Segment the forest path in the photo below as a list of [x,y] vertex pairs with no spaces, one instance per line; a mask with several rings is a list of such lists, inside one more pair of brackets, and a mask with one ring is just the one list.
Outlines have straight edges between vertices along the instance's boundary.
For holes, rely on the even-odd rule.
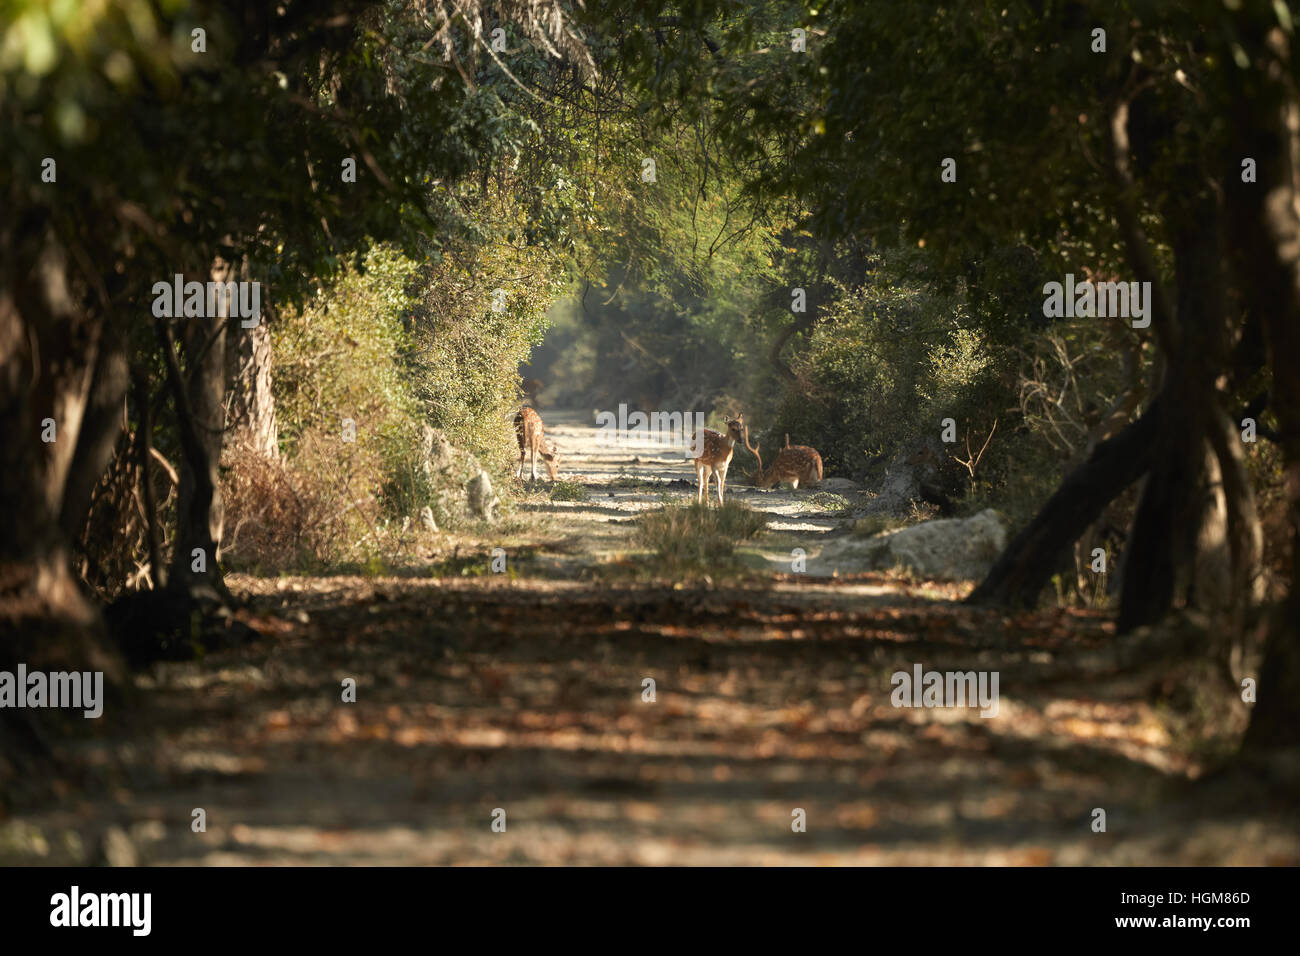
[[[636,512],[695,492],[670,482],[689,476],[683,460],[600,446],[592,428],[543,411],[567,459],[561,471],[589,489],[586,502],[551,502],[545,487],[521,507],[538,519],[513,535],[528,551],[505,575],[444,573],[433,563],[423,576],[229,577],[260,639],[192,662],[159,664],[138,678],[138,709],[95,722],[97,737],[65,753],[73,767],[57,803],[20,806],[0,827],[0,862],[83,862],[96,857],[156,864],[1296,864],[1300,859],[1295,803],[1253,778],[1197,777],[1231,737],[1205,731],[1207,712],[1239,728],[1246,718],[1229,685],[1176,713],[1154,703],[1153,689],[1179,683],[1180,670],[1166,665],[1118,675],[1086,664],[1114,643],[1113,625],[1099,612],[1000,613],[962,607],[951,587],[870,574],[834,579],[765,571],[713,584],[592,576],[602,561],[621,561]],[[998,715],[985,718],[971,708],[899,708],[891,705],[892,676],[920,664],[926,670],[998,672]],[[804,512],[803,493],[741,491],[732,493],[772,514],[773,535],[823,536],[836,520]],[[1092,832],[1095,807],[1107,811],[1107,832]],[[341,685],[356,680],[356,703],[341,702]],[[207,815],[204,833],[190,826],[197,807]],[[492,830],[496,810],[505,811],[506,832]],[[806,833],[791,829],[798,810],[806,813]],[[465,549],[485,561],[487,539]],[[656,682],[653,702],[642,697],[646,679]]]
[[[593,412],[543,410],[546,433],[561,452],[559,480],[579,483],[588,496],[583,500],[552,500],[548,495],[551,487],[539,460],[539,481],[526,483],[534,492],[521,507],[531,514],[547,517],[565,540],[562,555],[550,557],[550,566],[565,577],[579,575],[583,569],[636,552],[631,538],[633,521],[640,513],[670,504],[687,504],[696,500],[698,487],[694,468],[684,452],[648,442],[614,445],[593,423]],[[787,486],[765,490],[754,488],[744,472],[755,470],[755,458],[745,447],[737,444],[724,493],[727,500],[738,501],[763,514],[768,523],[765,536],[738,549],[744,562],[771,571],[791,571],[791,548],[800,547],[814,555],[829,534],[848,525],[846,521],[818,508],[814,502],[816,491],[791,489]],[[709,500],[716,504],[716,484],[709,484]],[[530,479],[528,462],[523,475]],[[815,560],[809,570],[817,573]]]

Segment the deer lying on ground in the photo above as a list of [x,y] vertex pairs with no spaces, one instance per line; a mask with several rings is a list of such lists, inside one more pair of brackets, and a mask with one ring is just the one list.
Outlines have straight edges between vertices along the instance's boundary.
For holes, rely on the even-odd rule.
[[559,457],[554,446],[545,440],[542,419],[533,408],[524,405],[516,415],[514,420],[520,453],[519,464],[515,479],[521,479],[526,454],[531,453],[531,480],[537,481],[536,461],[540,455],[552,481],[556,480]]
[[[727,431],[725,435],[710,429],[704,429],[701,455],[693,459],[698,481],[697,504],[706,504],[708,484],[711,476],[716,478],[718,504],[723,505],[726,475],[733,456],[736,442],[742,440],[743,416],[738,415],[736,419],[726,421]],[[692,449],[696,438],[692,435]]]
[[754,455],[757,460],[757,472],[753,475],[755,487],[762,489],[770,488],[777,483],[790,482],[796,491],[801,483],[806,487],[819,484],[823,476],[823,465],[821,457],[816,450],[808,446],[791,446],[788,433],[785,437],[785,444],[770,467],[764,470],[759,449],[749,444],[747,429],[745,435],[745,445]]

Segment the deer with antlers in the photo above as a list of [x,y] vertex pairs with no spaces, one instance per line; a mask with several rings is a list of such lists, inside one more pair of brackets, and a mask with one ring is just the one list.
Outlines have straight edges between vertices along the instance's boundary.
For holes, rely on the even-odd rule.
[[[738,415],[736,419],[726,421],[727,433],[723,434],[710,429],[702,429],[702,449],[700,455],[693,459],[698,481],[697,504],[706,504],[708,499],[707,491],[710,477],[716,478],[717,499],[720,506],[724,503],[724,494],[727,471],[732,460],[736,442],[741,441],[744,433],[743,415]],[[697,436],[692,434],[692,450],[696,447]]]
[[748,432],[746,428],[744,443],[757,460],[757,473],[746,473],[754,479],[755,488],[768,489],[778,483],[790,482],[796,491],[801,483],[806,487],[819,484],[823,476],[823,465],[820,453],[808,446],[791,446],[788,432],[785,436],[785,446],[780,449],[776,458],[768,469],[764,469],[759,449],[749,443]]
[[521,479],[526,454],[531,452],[531,480],[537,481],[537,459],[540,455],[552,481],[556,480],[559,458],[556,448],[545,439],[542,419],[534,409],[524,405],[516,415],[514,420],[520,453],[516,479]]

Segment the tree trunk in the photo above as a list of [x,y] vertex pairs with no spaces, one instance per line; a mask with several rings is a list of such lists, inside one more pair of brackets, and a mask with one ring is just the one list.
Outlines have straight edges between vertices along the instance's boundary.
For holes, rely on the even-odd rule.
[[59,525],[67,483],[87,403],[98,348],[100,328],[83,313],[68,285],[66,252],[51,234],[39,241],[39,248],[18,249],[14,230],[35,225],[13,223],[3,236],[4,283],[0,283],[0,416],[12,430],[0,444],[0,482],[6,506],[0,510],[0,598],[8,612],[26,616],[65,611],[72,620],[92,627],[95,614],[76,588],[70,571],[68,542]]
[[125,338],[111,323],[106,323],[101,338],[81,430],[78,437],[61,508],[60,525],[68,541],[76,540],[82,530],[89,512],[94,491],[111,460],[124,424],[124,404],[129,378]]
[[[227,305],[224,301],[216,316],[184,320],[183,347],[188,367],[188,377],[181,373],[172,328],[159,319],[159,330],[184,453],[181,459],[177,535],[168,579],[170,587],[206,601],[227,602],[230,597],[222,579],[219,563],[224,514],[219,481],[219,468],[225,428],[225,365]],[[228,281],[234,271],[226,265],[211,271],[214,281]]]
[[1242,10],[1236,17],[1236,30],[1254,68],[1230,71],[1233,140],[1242,155],[1256,161],[1256,181],[1249,184],[1230,174],[1226,189],[1230,245],[1247,307],[1262,321],[1273,379],[1272,394],[1284,464],[1284,485],[1292,544],[1290,593],[1271,621],[1251,721],[1243,742],[1243,752],[1250,757],[1284,748],[1294,750],[1300,743],[1300,372],[1295,364],[1300,352],[1300,214],[1297,209],[1300,174],[1300,95],[1292,75],[1292,54],[1287,35],[1260,11]]
[[1219,585],[1232,581],[1220,464],[1209,439],[1223,416],[1217,382],[1228,359],[1228,311],[1222,269],[1219,198],[1206,184],[1198,162],[1185,165],[1184,181],[1199,184],[1192,195],[1177,194],[1164,214],[1172,237],[1176,283],[1176,324],[1166,339],[1165,408],[1176,409],[1159,432],[1154,466],[1144,486],[1124,562],[1121,604],[1117,625],[1120,633],[1158,621],[1174,606],[1191,605],[1218,611],[1233,603]]
[[1241,634],[1246,625],[1246,611],[1264,598],[1263,549],[1263,534],[1253,487],[1246,469],[1244,448],[1238,427],[1223,410],[1219,409],[1215,418],[1209,424],[1209,438],[1222,481],[1222,492],[1226,515],[1229,555],[1231,604],[1235,613],[1234,630]]
[[[90,459],[74,464],[97,360],[104,320],[90,313],[68,279],[69,261],[60,241],[39,222],[13,219],[0,223],[0,419],[6,423],[6,436],[0,443],[0,619],[0,669],[11,670],[21,661],[34,669],[102,670],[110,687],[121,687],[125,678],[123,664],[104,639],[103,620],[98,608],[84,595],[71,569],[69,543],[60,526],[70,474],[74,468],[94,469]],[[38,727],[63,718],[50,712],[5,709],[0,712],[0,747],[30,749],[43,739]],[[53,421],[53,441],[43,441],[48,419]]]
[[[263,317],[256,326],[246,329],[239,321],[228,327],[227,351],[228,417],[235,434],[232,443],[238,442],[252,448],[257,453],[273,459],[279,457],[277,420],[272,390],[272,343],[268,324]],[[250,273],[247,259],[241,261],[240,277],[244,281],[249,281]]]
[[986,578],[967,599],[972,604],[1033,607],[1070,545],[1100,516],[1105,506],[1141,477],[1153,463],[1155,440],[1161,426],[1161,398],[1155,399],[1144,415],[1112,437],[1099,443],[1087,460],[1072,471],[1027,527],[1011,541]]

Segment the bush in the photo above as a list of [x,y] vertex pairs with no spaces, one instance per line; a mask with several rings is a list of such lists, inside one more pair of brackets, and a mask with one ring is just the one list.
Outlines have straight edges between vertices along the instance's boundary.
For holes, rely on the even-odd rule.
[[564,479],[552,483],[549,498],[554,501],[585,501],[589,496],[587,488],[575,480]]
[[440,430],[454,446],[472,453],[497,484],[513,470],[518,454],[512,416],[520,404],[520,365],[526,363],[547,329],[547,310],[559,294],[566,275],[539,247],[499,241],[499,236],[525,231],[522,225],[488,217],[483,228],[499,233],[495,241],[476,246],[467,243],[440,255],[435,254],[411,277],[416,296],[404,322],[410,344],[402,356],[423,421]]
[[291,470],[283,461],[271,459],[250,449],[239,447],[227,450],[222,489],[225,506],[225,529],[222,547],[223,561],[233,569],[304,569],[327,562],[335,555],[347,531],[346,510],[325,482],[309,480]]
[[[973,312],[960,282],[950,290],[936,286],[905,253],[873,258],[874,269],[863,282],[837,285],[791,365],[798,381],[759,377],[751,422],[761,425],[765,461],[774,456],[784,437],[819,449],[828,474],[841,474],[876,486],[893,469],[918,466],[930,489],[953,501],[958,515],[992,506],[1007,513],[1017,527],[1027,520],[1056,488],[1070,463],[1080,458],[1099,419],[1142,379],[1148,359],[1141,340],[1124,324],[1090,318],[1020,323]],[[979,453],[996,421],[997,427],[972,476],[956,459]],[[954,420],[956,442],[939,445],[944,419]]]
[[989,390],[992,371],[984,341],[972,328],[960,295],[940,293],[888,277],[849,289],[840,286],[836,298],[827,305],[792,368],[800,380],[792,383],[770,380],[758,392],[776,396],[760,403],[756,422],[762,420],[765,458],[773,458],[788,432],[793,443],[812,445],[821,453],[827,472],[859,479],[869,476],[872,460],[887,461],[912,449],[919,442],[938,437],[942,418],[983,420],[985,409],[998,407]]
[[844,496],[828,492],[815,492],[807,501],[808,505],[818,510],[825,511],[845,511],[852,507],[851,503]]
[[740,502],[728,502],[723,507],[695,504],[683,506],[670,506],[644,514],[638,518],[635,539],[638,543],[651,549],[667,567],[676,568],[691,566],[708,568],[732,558],[736,543],[755,537],[766,528],[766,519],[761,515]]
[[[415,263],[382,246],[369,253],[363,270],[350,269],[299,312],[287,315],[273,325],[275,374],[273,382],[282,449],[291,461],[299,456],[306,435],[343,455],[359,450],[372,460],[379,480],[402,474],[416,450],[420,409],[411,384],[397,360],[411,345],[402,325],[402,316],[413,300],[405,290]],[[355,421],[355,442],[344,441],[344,419]],[[372,494],[377,484],[359,490]]]
[[[360,561],[395,538],[391,529],[430,505],[440,528],[456,527],[463,519],[463,468],[431,473],[427,465],[425,427],[438,427],[455,448],[469,452],[500,486],[515,449],[512,415],[518,401],[518,366],[543,331],[552,285],[544,281],[508,290],[503,309],[495,310],[491,292],[539,254],[524,248],[476,249],[469,245],[460,256],[431,254],[422,265],[382,245],[371,250],[360,268],[350,268],[300,310],[282,315],[273,326],[275,365],[273,386],[286,465],[279,477],[245,458],[232,459],[231,493],[240,518],[262,529],[254,542],[246,538],[235,548],[237,556],[268,566],[302,563],[304,552],[314,560]],[[296,523],[309,502],[326,502],[332,519],[307,547]],[[262,506],[249,496],[256,487],[277,502]],[[344,418],[355,422],[355,441],[343,441]]]

